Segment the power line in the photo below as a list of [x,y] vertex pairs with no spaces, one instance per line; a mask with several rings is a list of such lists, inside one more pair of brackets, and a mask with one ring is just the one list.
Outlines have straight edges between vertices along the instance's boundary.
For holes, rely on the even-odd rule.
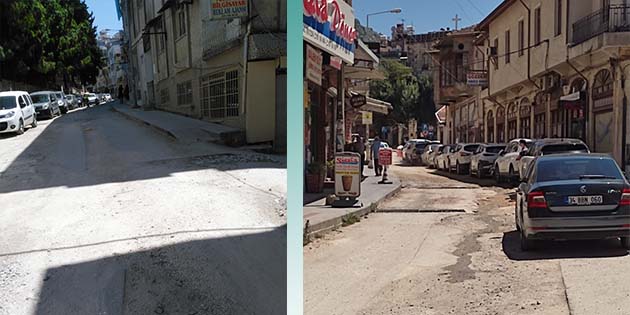
[[476,11],[479,12],[480,15],[482,19],[484,18],[486,14],[476,6],[472,0],[467,0]]

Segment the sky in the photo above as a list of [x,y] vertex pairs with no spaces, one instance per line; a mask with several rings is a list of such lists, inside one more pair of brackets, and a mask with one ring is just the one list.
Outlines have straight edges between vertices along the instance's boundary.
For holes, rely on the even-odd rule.
[[413,25],[416,34],[439,30],[448,27],[454,29],[455,23],[453,20],[456,14],[462,19],[459,22],[459,28],[478,23],[503,1],[501,0],[390,0],[384,1],[362,0],[353,0],[353,6],[355,13],[355,17],[359,19],[362,25],[366,25],[366,14],[398,8],[402,9],[401,14],[394,14],[390,13],[370,16],[370,26],[376,31],[389,36],[391,35],[391,27],[401,22],[403,18],[406,25]]
[[94,24],[99,31],[105,29],[113,29],[117,30],[122,29],[122,19],[118,20],[115,4],[115,0],[85,0],[85,2],[95,18]]

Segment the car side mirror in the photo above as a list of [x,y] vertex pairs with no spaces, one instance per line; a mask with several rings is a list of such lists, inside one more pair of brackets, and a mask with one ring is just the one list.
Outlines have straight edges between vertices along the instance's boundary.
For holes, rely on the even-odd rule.
[[521,182],[519,186],[516,189],[517,193],[521,193],[522,192],[524,193],[526,190],[526,184],[525,182]]

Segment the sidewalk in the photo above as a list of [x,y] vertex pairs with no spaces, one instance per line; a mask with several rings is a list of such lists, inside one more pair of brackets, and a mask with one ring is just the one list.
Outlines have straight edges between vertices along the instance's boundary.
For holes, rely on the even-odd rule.
[[325,197],[314,202],[304,205],[303,210],[303,223],[305,228],[308,221],[308,227],[303,233],[308,237],[325,233],[340,227],[343,222],[343,217],[348,215],[361,216],[375,210],[379,203],[398,192],[401,188],[401,183],[399,179],[395,178],[390,175],[389,179],[393,184],[378,184],[382,177],[371,176],[364,180],[361,187],[361,195],[359,199],[363,206],[352,208],[334,208],[325,205]]
[[114,103],[110,105],[113,110],[130,119],[143,123],[172,138],[185,143],[204,142],[209,142],[232,146],[238,146],[244,144],[244,134],[242,130],[233,127],[212,123],[167,112],[156,110],[147,111],[139,109],[133,109],[127,105],[118,103]]

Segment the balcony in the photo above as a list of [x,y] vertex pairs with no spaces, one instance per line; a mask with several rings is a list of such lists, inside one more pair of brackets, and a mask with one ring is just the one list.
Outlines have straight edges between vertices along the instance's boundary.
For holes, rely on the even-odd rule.
[[571,41],[573,45],[578,45],[592,38],[605,33],[627,32],[630,31],[630,6],[626,5],[610,5],[605,8],[594,12],[579,20],[573,24],[573,32]]

